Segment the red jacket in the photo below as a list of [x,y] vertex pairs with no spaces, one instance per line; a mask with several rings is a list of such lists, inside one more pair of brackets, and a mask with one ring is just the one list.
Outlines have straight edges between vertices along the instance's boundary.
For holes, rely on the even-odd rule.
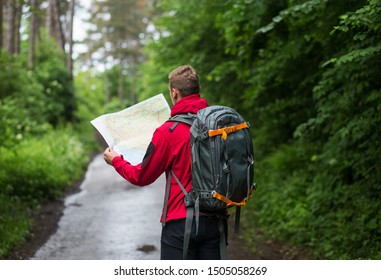
[[[132,165],[121,157],[115,157],[112,162],[115,169],[119,174],[132,184],[139,186],[145,186],[153,183],[164,171],[168,175],[170,167],[179,179],[188,192],[191,188],[191,168],[190,137],[189,126],[180,122],[172,132],[168,131],[174,122],[166,122],[155,131],[142,163],[135,166]],[[184,218],[186,217],[186,209],[184,203],[184,195],[177,183],[173,178],[171,184],[166,221]],[[171,116],[182,113],[197,113],[197,111],[208,106],[208,102],[197,94],[193,94],[183,98],[174,105],[171,111]]]

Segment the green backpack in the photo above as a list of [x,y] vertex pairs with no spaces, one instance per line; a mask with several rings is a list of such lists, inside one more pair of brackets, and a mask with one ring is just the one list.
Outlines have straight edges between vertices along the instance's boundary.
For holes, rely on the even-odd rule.
[[[254,153],[252,139],[249,132],[249,123],[244,120],[242,116],[233,109],[225,106],[210,106],[200,110],[195,114],[182,114],[173,116],[168,120],[175,123],[169,128],[172,132],[180,122],[190,125],[190,132],[192,167],[192,188],[189,194],[171,169],[167,179],[167,185],[164,202],[163,219],[165,225],[170,184],[173,176],[184,193],[187,210],[187,214],[184,238],[184,260],[187,254],[192,223],[195,215],[196,223],[196,233],[198,229],[198,220],[199,214],[206,215],[216,215],[226,219],[227,208],[236,206],[235,233],[239,227],[240,207],[245,205],[256,186],[254,182]],[[221,259],[226,258],[226,245],[223,224],[220,223],[220,243]]]

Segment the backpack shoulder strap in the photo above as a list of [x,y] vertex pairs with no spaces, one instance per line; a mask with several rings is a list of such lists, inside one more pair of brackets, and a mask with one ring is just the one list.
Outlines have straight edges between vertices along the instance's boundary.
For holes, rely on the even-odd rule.
[[[188,192],[187,191],[173,171],[171,168],[168,173],[167,182],[165,193],[162,220],[162,226],[164,227],[166,223],[166,218],[168,207],[168,202],[172,177],[175,179],[184,194],[186,200],[190,201],[191,199]],[[183,254],[183,258],[185,261],[188,251],[188,250],[190,238],[192,226],[194,213],[194,208],[189,206],[188,205],[187,210],[185,229],[184,235]],[[198,220],[197,216],[196,219]]]
[[184,195],[189,201],[189,194],[178,178],[175,174],[171,168],[168,173],[167,180],[167,182],[165,191],[164,200],[163,212],[162,221],[162,226],[164,227],[166,222],[166,218],[168,206],[168,201],[169,197],[170,189],[172,178],[174,178],[178,184],[184,194]]
[[196,118],[196,114],[188,113],[186,114],[178,114],[171,117],[168,121],[169,122],[174,122],[174,123],[169,129],[170,132],[174,132],[173,131],[180,122],[188,125],[191,126]]

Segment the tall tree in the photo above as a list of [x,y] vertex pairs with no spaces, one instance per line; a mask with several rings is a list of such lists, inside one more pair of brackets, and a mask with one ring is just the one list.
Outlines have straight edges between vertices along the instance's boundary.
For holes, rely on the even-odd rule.
[[21,36],[20,32],[21,22],[22,13],[23,5],[24,0],[16,0],[14,6],[15,9],[14,14],[15,17],[14,22],[14,54],[17,55],[20,53]]
[[38,18],[37,14],[38,4],[38,0],[30,0],[31,16],[30,24],[29,45],[29,68],[33,70],[34,65],[35,53],[35,44],[37,31],[38,25]]
[[6,20],[6,31],[7,29],[5,40],[5,47],[8,53],[10,54],[14,54],[15,50],[15,14],[16,10],[15,8],[15,4],[13,0],[8,0],[7,2],[6,0],[5,10]]
[[68,76],[69,80],[72,80],[73,78],[73,43],[74,45],[73,38],[73,27],[75,8],[75,0],[71,0],[70,3],[69,11],[68,30],[67,34],[68,50],[67,60]]
[[61,21],[60,16],[61,18],[59,3],[57,0],[49,0],[48,3],[47,14],[46,27],[48,36],[55,39],[58,45],[62,50],[63,51],[65,51],[65,38]]
[[3,47],[3,6],[4,6],[3,4],[4,0],[0,0],[0,51]]
[[[117,96],[121,99],[125,98],[125,92],[124,81],[127,77],[130,81],[134,80],[136,75],[135,66],[141,59],[142,55],[141,51],[142,47],[142,41],[141,37],[146,28],[146,12],[147,6],[146,1],[140,0],[117,0],[109,1],[97,1],[92,3],[90,23],[95,27],[89,31],[87,40],[90,44],[90,52],[94,54],[93,59],[106,61],[107,66],[118,65],[119,73],[119,83]],[[136,102],[135,88],[130,88],[130,98],[131,102]]]

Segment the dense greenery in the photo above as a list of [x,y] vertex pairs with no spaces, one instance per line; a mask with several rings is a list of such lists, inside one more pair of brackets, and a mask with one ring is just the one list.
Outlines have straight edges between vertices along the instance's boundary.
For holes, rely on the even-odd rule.
[[[75,121],[71,124],[66,121],[65,110],[65,105],[72,102],[70,83],[66,80],[66,71],[64,67],[62,53],[55,49],[54,44],[40,46],[41,51],[44,47],[51,48],[37,56],[40,61],[33,72],[25,69],[25,53],[17,57],[13,57],[1,52],[0,83],[0,114],[2,118],[0,140],[0,257],[5,256],[12,247],[19,243],[25,238],[33,223],[32,216],[44,202],[58,198],[66,188],[81,177],[88,162],[89,155],[96,145],[89,122],[93,118],[101,112],[103,100],[102,92],[103,84],[99,82],[99,77],[90,74],[78,73],[76,83],[78,89]],[[88,83],[93,84],[89,89]]]
[[[85,42],[93,53],[83,57],[102,54],[99,63],[112,62],[102,74],[94,70],[75,73],[73,82],[67,70],[65,52],[57,42],[59,35],[34,42],[35,51],[31,56],[27,34],[22,34],[19,53],[0,46],[0,257],[6,256],[10,249],[24,239],[33,222],[31,215],[47,200],[55,199],[84,172],[89,153],[97,147],[89,121],[104,112],[116,111],[132,104],[136,97],[140,100],[168,90],[167,77],[169,71],[182,64],[191,64],[198,70],[202,85],[202,93],[211,103],[233,106],[251,123],[256,155],[256,180],[258,188],[244,212],[243,222],[249,247],[259,228],[267,237],[308,249],[312,258],[331,259],[381,259],[381,215],[379,207],[381,184],[380,112],[381,108],[381,0],[225,0],[172,0],[148,1],[102,1],[93,12],[102,15],[99,21],[95,15],[90,21],[97,27],[88,33],[96,36]],[[123,23],[124,16],[119,4],[141,12],[136,12],[142,22],[130,26],[133,30]],[[134,27],[147,26],[149,6],[156,17],[152,34],[143,34]],[[138,71],[137,66],[143,59],[139,48],[151,38],[144,48],[146,59]],[[35,9],[24,3],[26,19],[31,18]],[[111,41],[114,51],[107,49]],[[41,6],[41,13],[50,13]],[[139,51],[130,51],[137,44]],[[38,37],[46,31],[41,27]],[[126,20],[135,20],[131,14]],[[27,61],[33,57],[33,66]],[[11,30],[1,26],[3,32]]]
[[[0,258],[5,257],[14,246],[23,242],[34,222],[33,216],[45,202],[57,199],[75,181],[79,179],[84,172],[91,154],[99,149],[90,120],[105,112],[116,111],[130,105],[135,101],[136,65],[141,59],[139,52],[141,45],[139,37],[147,22],[143,15],[147,9],[142,1],[105,1],[93,3],[90,22],[94,28],[89,34],[96,36],[86,40],[87,54],[82,56],[77,53],[77,66],[85,66],[94,65],[92,54],[108,69],[104,73],[87,67],[85,72],[73,71],[73,16],[80,8],[77,1],[19,1],[7,0],[0,3],[0,27],[0,225]],[[126,13],[128,13],[129,24],[126,24]]]
[[293,0],[273,1],[236,0],[221,1],[190,0],[186,1],[164,0],[159,4],[163,14],[154,21],[162,37],[146,47],[148,59],[143,68],[143,97],[159,91],[167,92],[166,73],[181,64],[190,64],[196,67],[202,79],[202,93],[212,102],[236,107],[251,123],[256,153],[256,178],[258,189],[250,205],[245,209],[248,239],[255,234],[256,228],[260,227],[270,237],[309,248],[313,258],[342,259],[381,258],[380,168],[381,164],[380,131],[381,93],[380,89],[381,37],[381,2],[376,0],[362,1]]

